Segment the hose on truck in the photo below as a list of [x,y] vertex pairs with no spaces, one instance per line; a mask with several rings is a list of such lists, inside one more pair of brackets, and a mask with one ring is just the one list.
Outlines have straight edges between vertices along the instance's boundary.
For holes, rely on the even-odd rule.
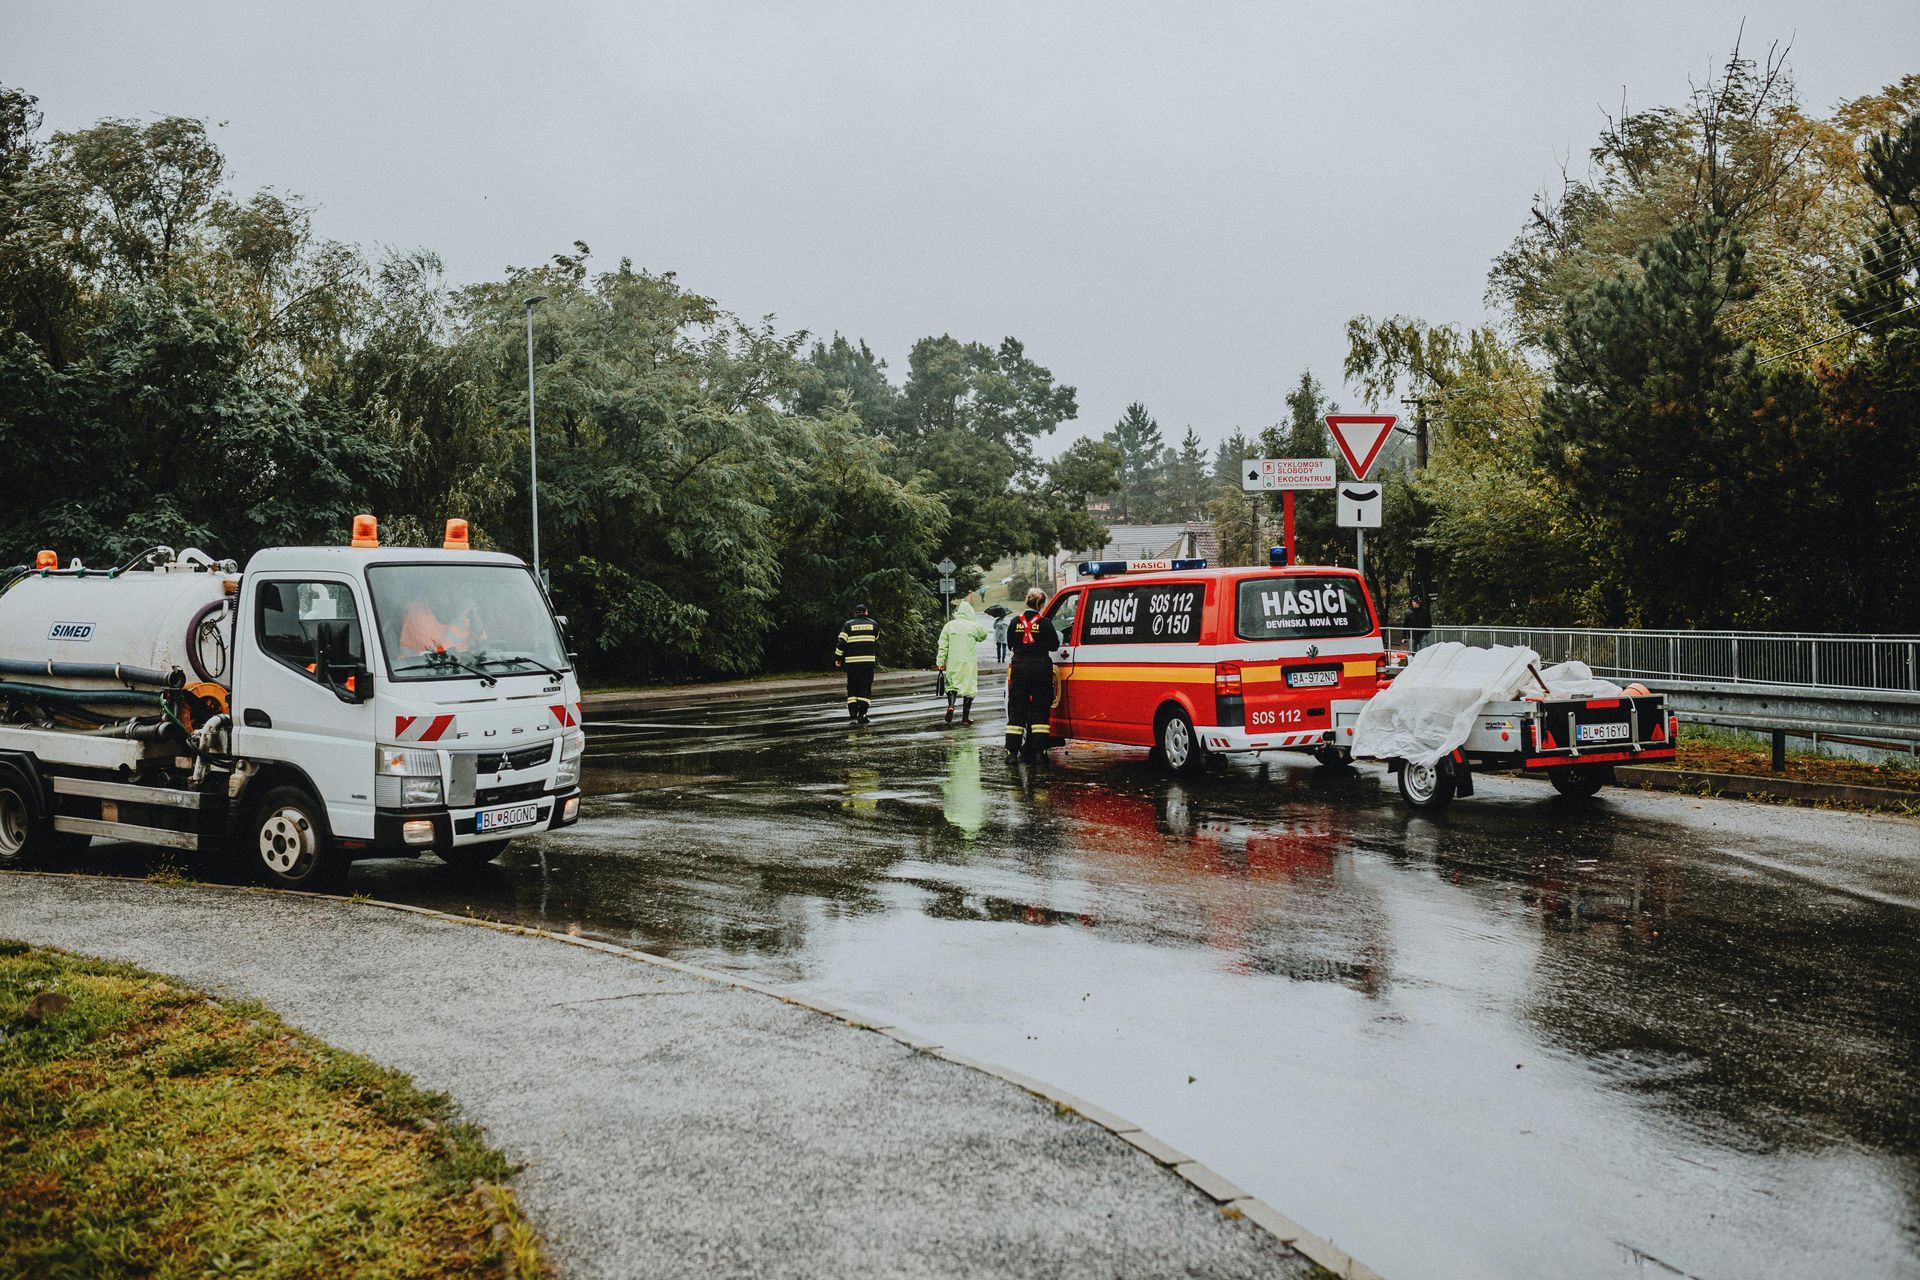
[[158,691],[127,689],[88,690],[30,684],[0,679],[0,696],[13,695],[36,701],[67,704],[97,703],[133,704],[160,709],[164,695]]
[[84,663],[11,659],[0,659],[0,675],[45,676],[56,678],[114,680],[130,685],[145,686],[162,689],[176,686],[182,678],[178,671],[169,673],[147,668],[128,666],[122,664]]

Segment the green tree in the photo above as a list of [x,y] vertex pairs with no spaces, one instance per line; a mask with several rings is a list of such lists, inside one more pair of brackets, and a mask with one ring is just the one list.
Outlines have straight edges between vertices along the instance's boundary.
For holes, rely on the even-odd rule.
[[1143,404],[1133,401],[1104,438],[1119,453],[1120,461],[1118,496],[1122,521],[1151,520],[1160,513],[1158,493],[1162,478],[1162,454],[1165,447],[1160,427]]
[[1796,369],[1761,364],[1752,346],[1738,342],[1720,322],[1724,309],[1750,295],[1741,243],[1724,222],[1712,219],[1678,228],[1642,252],[1636,278],[1602,281],[1570,300],[1552,347],[1555,380],[1543,397],[1537,457],[1564,480],[1574,501],[1599,520],[1614,556],[1608,622],[1653,626],[1792,624],[1806,620],[1831,575],[1807,576],[1808,509],[1795,440],[1817,416],[1812,384]]

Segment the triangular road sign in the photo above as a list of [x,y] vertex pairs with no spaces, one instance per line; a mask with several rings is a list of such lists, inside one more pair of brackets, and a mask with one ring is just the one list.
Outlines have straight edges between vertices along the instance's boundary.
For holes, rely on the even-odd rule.
[[1328,415],[1325,419],[1338,449],[1347,462],[1356,480],[1364,480],[1380,454],[1397,420],[1396,415]]

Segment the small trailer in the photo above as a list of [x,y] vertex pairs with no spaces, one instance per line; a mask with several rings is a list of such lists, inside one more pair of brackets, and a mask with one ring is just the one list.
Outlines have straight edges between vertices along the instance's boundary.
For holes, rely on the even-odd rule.
[[1440,809],[1457,796],[1472,796],[1474,772],[1515,772],[1546,776],[1560,794],[1574,798],[1589,798],[1614,779],[1614,766],[1673,760],[1679,721],[1657,693],[1623,693],[1619,696],[1578,699],[1539,698],[1489,701],[1480,707],[1465,742],[1431,765],[1395,758],[1387,760],[1404,799],[1417,809]]

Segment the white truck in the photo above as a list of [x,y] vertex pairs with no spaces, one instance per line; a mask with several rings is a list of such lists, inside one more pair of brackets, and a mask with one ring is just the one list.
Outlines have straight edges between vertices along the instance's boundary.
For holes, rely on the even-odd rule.
[[441,549],[380,547],[372,517],[359,517],[351,547],[278,547],[254,554],[244,570],[194,549],[153,548],[118,569],[91,569],[42,551],[35,566],[0,572],[0,867],[20,865],[42,850],[108,837],[191,850],[233,848],[268,881],[286,888],[334,883],[353,859],[433,853],[454,865],[477,865],[498,857],[512,838],[566,826],[578,820],[584,736],[578,687],[560,623],[524,561],[468,548],[465,521],[451,521]]

